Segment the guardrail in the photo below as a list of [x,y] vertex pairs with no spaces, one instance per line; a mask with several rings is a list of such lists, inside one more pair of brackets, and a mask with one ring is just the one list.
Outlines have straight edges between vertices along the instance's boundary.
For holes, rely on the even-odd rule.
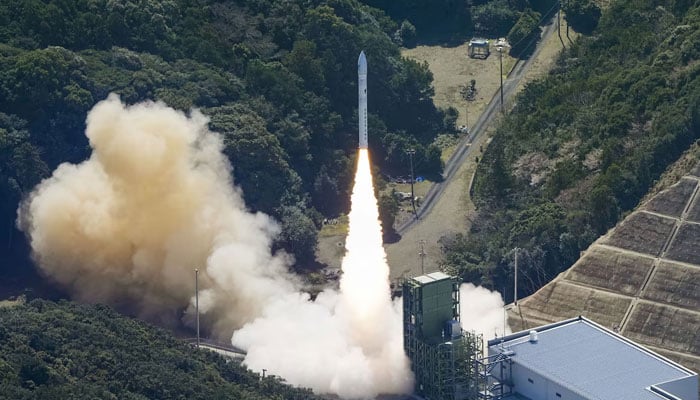
[[[236,347],[230,344],[219,342],[209,339],[203,338],[199,339],[200,346],[203,346],[211,348],[238,354],[244,355],[248,354],[244,350]],[[197,338],[187,338],[183,340],[192,345],[197,345]]]

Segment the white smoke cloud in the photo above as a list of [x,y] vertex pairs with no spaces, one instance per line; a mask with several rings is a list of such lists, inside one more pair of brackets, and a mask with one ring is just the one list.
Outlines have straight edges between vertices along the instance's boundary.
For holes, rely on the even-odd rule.
[[511,334],[511,329],[504,320],[504,301],[499,293],[470,283],[465,283],[460,286],[460,318],[463,329],[469,331],[473,331],[483,334],[485,340],[491,339],[496,335],[503,336],[505,322],[505,334]]
[[311,388],[318,393],[334,393],[343,398],[367,399],[376,397],[380,393],[409,393],[413,386],[402,346],[400,314],[398,310],[387,316],[390,320],[380,325],[387,331],[379,337],[385,342],[377,352],[368,352],[361,342],[357,342],[354,337],[354,329],[345,312],[339,308],[339,294],[333,291],[321,293],[313,303],[305,295],[290,295],[276,300],[268,306],[264,315],[234,334],[233,343],[248,350],[244,363],[256,372],[265,369],[270,373],[281,376],[290,383]]
[[91,158],[77,165],[62,164],[34,190],[19,210],[19,225],[29,236],[34,258],[43,273],[69,290],[77,300],[129,306],[145,318],[176,323],[194,295],[194,268],[200,268],[203,322],[222,338],[260,314],[263,303],[280,292],[295,290],[295,281],[286,271],[289,260],[283,255],[273,255],[270,248],[278,227],[267,215],[247,213],[240,192],[232,184],[229,164],[221,151],[222,142],[219,136],[207,130],[207,118],[195,110],[189,117],[162,104],[150,102],[128,107],[121,103],[117,95],[111,95],[88,113],[86,133],[92,150]]
[[[222,138],[207,130],[207,118],[194,110],[189,116],[161,104],[150,102],[132,106],[124,106],[117,96],[111,95],[88,113],[86,132],[93,152],[89,159],[79,164],[63,164],[34,190],[20,208],[18,222],[29,237],[35,259],[43,273],[69,290],[77,300],[128,306],[146,319],[173,322],[192,322],[194,267],[200,270],[200,305],[203,326],[219,338],[232,338],[234,344],[249,351],[244,362],[253,370],[265,369],[291,383],[345,398],[372,398],[381,393],[410,393],[413,379],[403,350],[401,306],[391,301],[389,291],[389,270],[382,245],[381,230],[366,149],[360,152],[340,289],[321,292],[313,302],[295,277],[286,271],[291,259],[284,254],[273,254],[270,246],[279,228],[267,215],[247,212],[240,191],[232,185],[231,167],[222,152]],[[464,328],[487,334],[503,330],[502,301],[498,294],[467,284],[461,286],[461,319]]]
[[412,389],[412,377],[402,347],[400,307],[390,301],[388,279],[389,273],[381,241],[381,234],[366,150],[361,156],[353,201],[348,249],[340,291],[327,290],[311,301],[288,270],[289,256],[271,253],[271,243],[279,227],[267,215],[247,212],[240,191],[233,186],[230,165],[221,151],[222,139],[207,129],[207,119],[195,110],[188,116],[159,103],[150,102],[132,106],[124,106],[116,95],[112,95],[95,106],[88,115],[86,132],[93,152],[89,159],[77,165],[63,164],[36,188],[20,208],[18,223],[30,239],[34,258],[44,274],[68,289],[77,300],[130,307],[144,318],[164,322],[179,322],[185,309],[184,322],[192,322],[194,267],[200,270],[200,306],[202,325],[219,338],[232,338],[235,344],[248,350],[245,363],[255,371],[265,369],[284,378],[289,382],[346,398],[369,398],[381,393],[406,393]]
[[409,393],[412,389],[412,377],[408,360],[403,351],[401,304],[391,302],[389,290],[389,271],[383,247],[376,199],[374,195],[367,150],[360,150],[353,192],[345,257],[342,264],[343,273],[339,291],[327,290],[318,295],[315,302],[310,302],[307,295],[294,294],[278,298],[267,306],[262,316],[233,334],[232,342],[237,346],[247,349],[246,364],[254,370],[266,369],[271,373],[284,377],[290,383],[311,388],[320,393],[333,393],[345,398],[373,398],[382,393]]

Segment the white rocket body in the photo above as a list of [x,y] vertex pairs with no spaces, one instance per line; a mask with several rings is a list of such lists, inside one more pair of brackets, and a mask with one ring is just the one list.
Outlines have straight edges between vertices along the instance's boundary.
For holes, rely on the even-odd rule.
[[359,139],[359,149],[368,149],[367,108],[367,64],[366,57],[363,51],[359,54],[358,63],[358,105]]

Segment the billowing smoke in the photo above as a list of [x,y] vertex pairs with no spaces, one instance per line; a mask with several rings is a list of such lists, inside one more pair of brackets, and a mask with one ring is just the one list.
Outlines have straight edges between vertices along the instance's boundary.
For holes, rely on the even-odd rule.
[[19,225],[29,236],[35,260],[45,275],[67,288],[76,299],[128,307],[145,318],[162,322],[177,322],[193,297],[194,268],[200,268],[200,306],[203,322],[214,334],[223,337],[261,314],[263,304],[281,292],[294,292],[295,281],[287,272],[287,256],[271,254],[271,243],[279,228],[268,216],[247,212],[240,193],[232,184],[229,163],[221,152],[222,142],[219,136],[207,131],[207,118],[195,111],[189,117],[162,104],[149,102],[127,107],[113,94],[108,99],[97,104],[88,114],[86,132],[92,151],[90,158],[79,164],[62,164],[38,186],[20,208]]
[[510,328],[504,320],[504,302],[500,294],[470,283],[465,283],[460,286],[460,313],[461,325],[465,330],[483,334],[485,340],[492,339],[495,335],[503,336],[505,327],[505,334],[511,334]]
[[320,393],[334,393],[346,398],[368,398],[380,393],[410,392],[412,384],[408,362],[402,350],[400,307],[391,303],[386,263],[366,150],[360,154],[342,279],[339,291],[329,290],[318,295],[314,302],[300,290],[300,284],[287,270],[290,260],[283,254],[272,254],[271,244],[279,228],[268,216],[247,212],[240,191],[233,186],[230,166],[221,151],[222,139],[207,129],[207,118],[195,111],[188,116],[157,102],[126,106],[113,94],[88,113],[86,132],[93,152],[89,159],[77,165],[63,164],[29,196],[20,208],[19,225],[29,236],[35,260],[43,273],[69,290],[76,300],[128,307],[147,319],[175,323],[184,317],[186,324],[192,321],[194,267],[200,270],[200,308],[203,326],[219,338],[232,338],[235,344],[248,350],[247,366],[281,376],[291,383],[311,388]]
[[[293,384],[311,388],[320,393],[333,393],[345,398],[371,398],[381,393],[410,393],[413,379],[402,346],[401,307],[390,299],[388,273],[367,151],[360,149],[340,290],[325,290],[313,301],[300,288],[300,282],[287,272],[290,260],[285,254],[272,254],[271,245],[279,227],[266,215],[247,212],[240,191],[232,185],[231,167],[223,154],[221,137],[207,130],[207,119],[195,110],[189,116],[153,101],[127,107],[113,94],[88,113],[86,131],[93,152],[89,159],[77,165],[63,164],[34,190],[20,208],[19,223],[30,239],[34,258],[44,274],[68,289],[77,300],[104,303],[131,308],[145,318],[165,322],[192,321],[193,269],[200,269],[200,307],[204,327],[220,338],[232,338],[234,344],[249,351],[244,362],[255,371],[265,369]],[[466,284],[461,287],[461,319],[465,329],[486,333],[503,331],[502,300],[498,294]]]
[[352,210],[349,215],[349,232],[346,241],[346,254],[342,264],[343,274],[340,284],[340,291],[328,290],[321,293],[314,302],[309,302],[307,295],[295,294],[277,299],[266,307],[263,316],[233,334],[233,343],[248,350],[245,363],[254,370],[266,369],[270,372],[281,376],[291,383],[312,388],[319,393],[334,393],[346,398],[372,398],[381,393],[409,393],[412,387],[412,380],[408,361],[403,351],[401,309],[398,303],[392,304],[389,291],[389,271],[382,243],[381,227],[378,219],[377,202],[374,194],[367,150],[363,149],[359,152],[358,165],[352,197]]

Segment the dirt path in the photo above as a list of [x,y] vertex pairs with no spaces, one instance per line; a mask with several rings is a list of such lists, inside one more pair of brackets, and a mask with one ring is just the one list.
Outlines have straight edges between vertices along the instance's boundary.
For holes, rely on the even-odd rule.
[[[470,225],[469,216],[474,212],[474,206],[468,194],[468,189],[476,167],[476,157],[480,157],[481,152],[475,151],[468,155],[466,161],[460,166],[452,183],[446,187],[434,206],[432,212],[406,232],[398,243],[384,245],[391,270],[391,279],[420,275],[423,271],[430,272],[437,270],[441,259],[440,239],[445,236],[450,236],[468,230]],[[481,146],[485,147],[488,136],[484,134],[478,141],[472,144],[476,149]],[[422,245],[424,255],[420,257]]]

